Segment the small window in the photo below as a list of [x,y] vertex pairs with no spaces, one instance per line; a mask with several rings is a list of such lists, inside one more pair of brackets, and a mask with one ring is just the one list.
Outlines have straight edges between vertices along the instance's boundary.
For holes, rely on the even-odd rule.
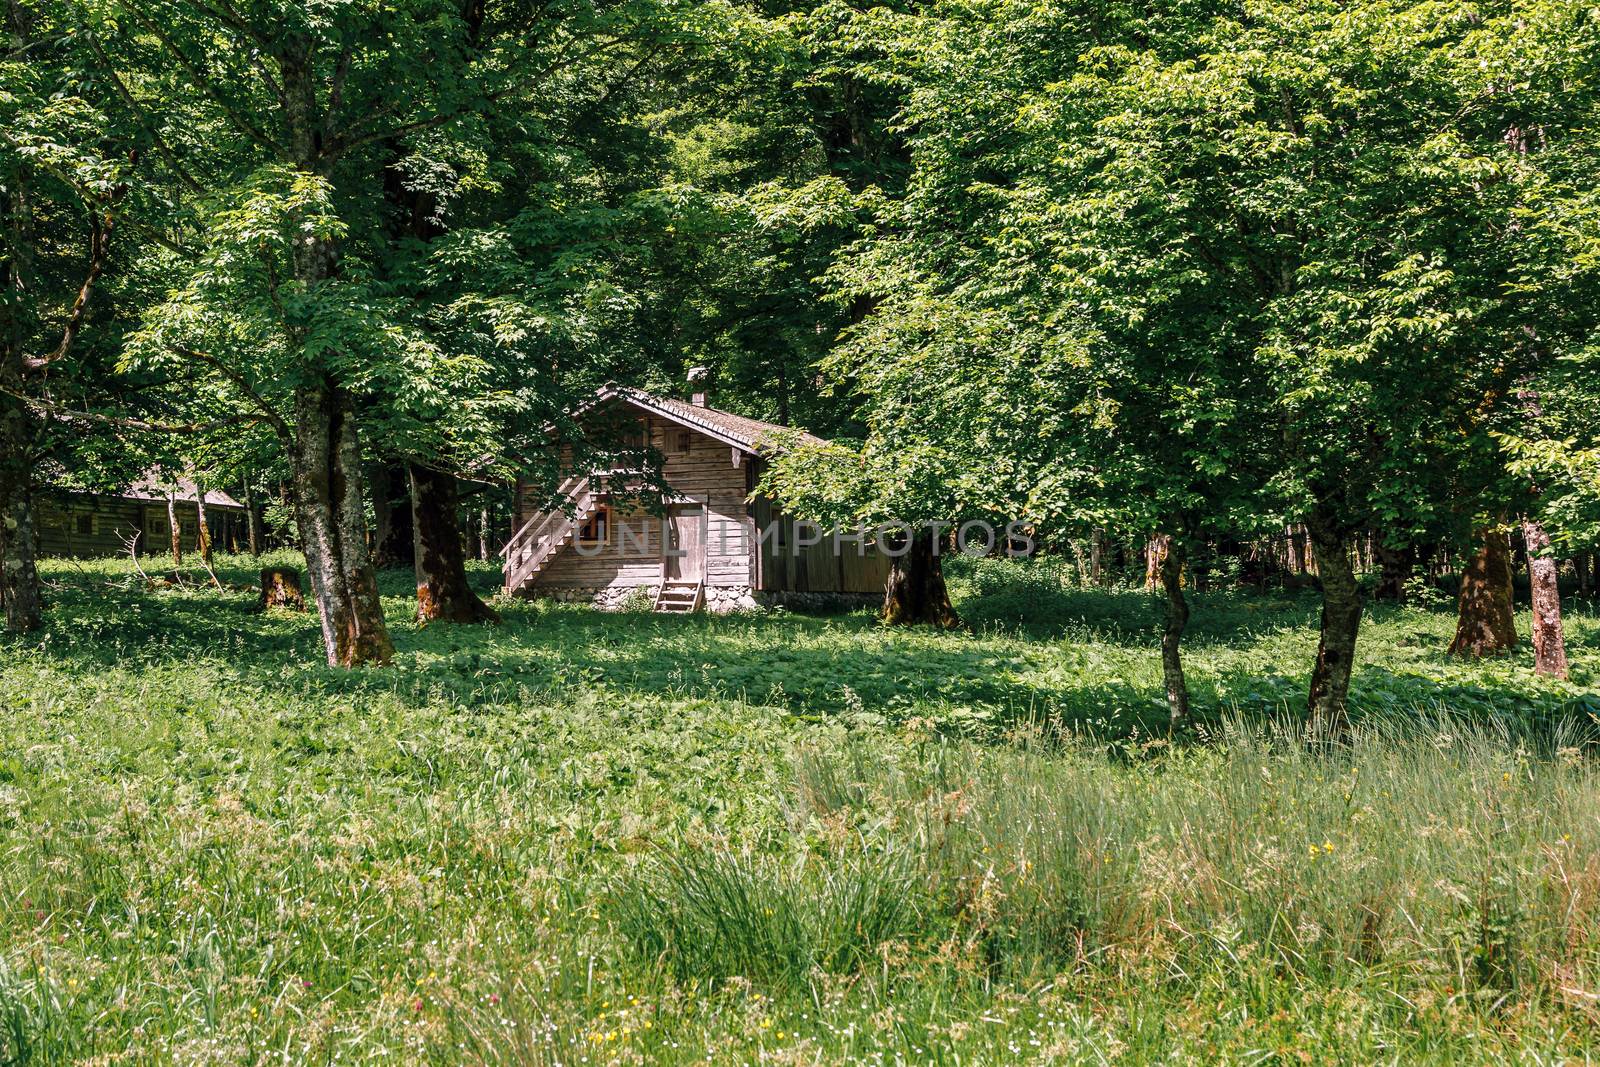
[[74,531],[76,535],[85,537],[94,536],[97,528],[96,517],[93,513],[80,513],[74,517]]
[[609,529],[609,507],[602,505],[579,527],[578,538],[579,543],[589,545],[602,545],[608,543]]
[[168,526],[166,517],[157,512],[147,511],[145,518],[145,534],[152,540],[160,539],[164,541],[168,536]]
[[691,443],[691,435],[689,430],[681,430],[676,433],[674,438],[675,442],[675,452],[684,453],[690,451]]

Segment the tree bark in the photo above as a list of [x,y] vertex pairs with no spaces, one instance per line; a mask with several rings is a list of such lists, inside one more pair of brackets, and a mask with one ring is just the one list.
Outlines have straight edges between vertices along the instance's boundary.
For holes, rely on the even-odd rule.
[[246,513],[248,549],[253,558],[259,558],[262,548],[261,520],[253,487],[250,481],[246,479],[243,490]]
[[196,549],[205,565],[209,567],[212,562],[213,551],[205,502],[205,491],[203,483],[195,479],[196,495],[197,533]]
[[1148,539],[1145,548],[1145,562],[1146,566],[1145,587],[1146,591],[1154,591],[1160,587],[1162,579],[1161,573],[1164,562],[1164,558],[1170,543],[1170,536],[1158,534]]
[[[36,519],[32,491],[33,465],[32,456],[37,436],[36,416],[17,396],[22,391],[24,370],[23,352],[16,322],[12,322],[0,354],[0,401],[0,602],[3,606],[6,631],[14,633],[30,632],[42,626],[42,586],[36,564]],[[6,279],[8,290],[0,298],[11,302],[19,295],[9,291],[10,277]]]
[[385,624],[366,537],[359,446],[350,400],[331,382],[325,379],[295,389],[294,465],[296,517],[312,594],[318,606],[328,665],[348,667],[387,663],[395,650]]
[[489,507],[480,508],[478,516],[478,553],[480,562],[487,563],[491,557],[491,524]]
[[926,624],[942,628],[952,628],[959,625],[959,619],[950,602],[943,574],[937,534],[930,524],[908,534],[901,554],[891,557],[881,616],[882,621],[887,625]]
[[1362,609],[1359,584],[1348,555],[1346,535],[1325,515],[1315,509],[1306,521],[1306,532],[1322,587],[1323,605],[1317,656],[1308,697],[1308,723],[1312,737],[1321,740],[1338,740],[1348,733],[1348,698]]
[[1518,639],[1513,616],[1511,558],[1509,539],[1504,527],[1489,527],[1480,532],[1480,548],[1467,562],[1463,570],[1458,605],[1458,627],[1448,651],[1452,654],[1479,657],[1494,655],[1516,648]]
[[1522,526],[1528,558],[1533,611],[1532,636],[1535,653],[1535,673],[1562,679],[1568,678],[1568,663],[1565,649],[1559,590],[1558,561],[1550,554],[1551,540],[1542,525],[1531,519],[1523,518]]
[[1184,543],[1179,539],[1167,537],[1161,561],[1160,576],[1166,599],[1166,613],[1162,644],[1162,663],[1170,726],[1174,728],[1187,724],[1190,719],[1189,695],[1181,659],[1181,640],[1189,618],[1189,610],[1183,590],[1183,576],[1186,551]]
[[[0,256],[0,352],[0,448],[0,602],[3,606],[6,631],[16,633],[30,632],[42,626],[42,586],[36,564],[36,519],[32,491],[34,453],[38,437],[37,417],[22,399],[27,374],[24,306],[31,297],[31,258],[34,245],[33,214],[27,186],[21,181],[0,187],[0,225],[6,226],[6,254]],[[20,58],[33,25],[30,10],[12,2],[7,9],[8,58]]]
[[17,461],[27,453],[17,447],[24,434],[13,422],[30,416],[20,404],[10,405],[7,397],[0,397],[0,601],[3,605],[6,631],[14,633],[30,632],[42,626],[42,588],[35,557],[36,529],[30,475],[25,464]]
[[182,561],[181,526],[177,511],[175,492],[167,492],[167,512],[169,527],[169,544],[174,567],[181,567]]
[[[292,320],[283,324],[299,362],[292,428],[284,432],[291,439],[296,521],[313,597],[317,604],[328,664],[345,667],[388,663],[395,651],[384,618],[367,536],[361,457],[352,399],[331,372],[325,356],[309,351],[306,326]],[[285,161],[302,175],[327,175],[335,160],[324,152],[331,140],[320,104],[312,38],[304,28],[288,28],[278,37],[279,97],[287,142]],[[323,286],[338,275],[338,250],[332,237],[309,235],[296,241],[291,252],[292,273],[305,298],[317,299]]]
[[497,622],[501,619],[471,588],[465,571],[463,538],[458,519],[459,499],[456,480],[451,474],[411,463],[408,468],[411,490],[418,622],[445,621],[461,623]]
[[1379,561],[1380,577],[1374,595],[1375,599],[1401,604],[1405,602],[1405,586],[1414,573],[1416,565],[1416,550],[1411,544],[1396,550],[1381,538],[1375,540],[1375,552]]

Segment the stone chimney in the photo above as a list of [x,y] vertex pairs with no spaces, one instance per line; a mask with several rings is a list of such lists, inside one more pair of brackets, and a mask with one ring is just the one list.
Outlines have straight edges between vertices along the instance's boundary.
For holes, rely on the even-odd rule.
[[687,371],[687,380],[691,388],[691,403],[696,406],[705,407],[707,403],[711,373],[710,368],[703,366],[696,366]]

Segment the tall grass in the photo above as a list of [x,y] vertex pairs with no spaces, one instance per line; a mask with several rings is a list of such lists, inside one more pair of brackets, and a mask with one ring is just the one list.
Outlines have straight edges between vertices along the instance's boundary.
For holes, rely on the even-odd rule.
[[646,959],[663,961],[679,979],[692,981],[745,978],[781,992],[803,989],[814,973],[848,974],[876,959],[884,945],[916,936],[922,922],[913,895],[914,872],[907,853],[859,851],[786,863],[769,858],[708,850],[687,850],[667,858],[629,883],[617,897],[614,910],[619,930]]
[[944,916],[959,954],[975,968],[1025,981],[1070,969],[1112,978],[1181,982],[1217,968],[1243,975],[1263,970],[1291,980],[1380,982],[1405,998],[1468,997],[1489,1005],[1553,1003],[1588,1015],[1600,992],[1600,776],[1579,745],[1552,744],[1542,757],[1492,726],[1439,719],[1423,723],[1371,722],[1336,756],[1315,755],[1292,727],[1229,724],[1210,745],[1131,760],[1107,758],[1104,746],[1086,743],[1021,750],[932,743],[918,759],[871,763],[819,752],[805,757],[798,774],[803,805],[816,819],[881,824],[893,850],[912,849],[918,857],[923,906]]

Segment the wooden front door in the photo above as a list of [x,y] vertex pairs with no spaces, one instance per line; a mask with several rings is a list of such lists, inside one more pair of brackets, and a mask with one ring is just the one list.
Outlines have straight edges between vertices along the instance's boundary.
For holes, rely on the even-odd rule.
[[677,582],[702,582],[705,574],[705,511],[701,505],[674,505],[668,510],[667,542],[663,568],[663,580]]

